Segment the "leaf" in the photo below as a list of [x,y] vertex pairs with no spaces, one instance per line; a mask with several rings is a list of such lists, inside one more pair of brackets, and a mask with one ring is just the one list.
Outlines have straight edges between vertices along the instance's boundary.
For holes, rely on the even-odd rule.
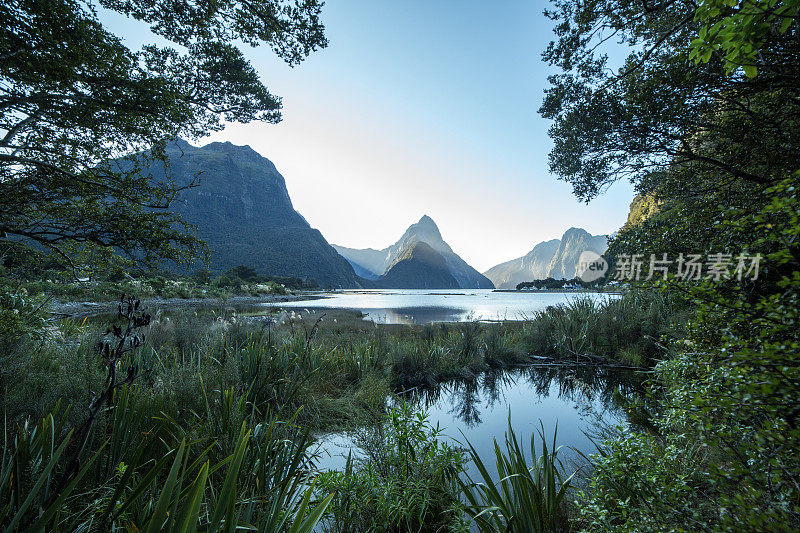
[[147,533],[155,533],[162,531],[168,508],[173,496],[176,486],[177,478],[182,462],[185,446],[185,441],[182,441],[180,445],[174,461],[169,473],[154,511],[149,521]]
[[243,421],[241,428],[240,433],[234,453],[221,491],[214,511],[209,529],[211,531],[216,531],[222,522],[223,516],[226,518],[226,530],[233,531],[234,526],[233,519],[236,501],[236,486],[240,469],[249,440],[250,431],[246,429],[246,425]]
[[184,512],[176,519],[177,527],[176,531],[183,533],[194,533],[197,529],[197,523],[201,505],[209,470],[209,465],[207,461],[203,465],[197,477],[190,487],[190,492],[184,505]]
[[40,490],[49,476],[70,440],[73,431],[70,432],[58,448],[52,455],[47,465],[29,491],[29,494],[20,506],[5,530],[6,532],[16,531],[17,526],[30,506],[38,495]]

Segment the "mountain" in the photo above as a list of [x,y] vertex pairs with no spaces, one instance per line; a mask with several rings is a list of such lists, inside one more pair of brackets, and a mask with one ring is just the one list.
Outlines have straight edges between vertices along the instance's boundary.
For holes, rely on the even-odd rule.
[[[211,251],[211,270],[223,271],[238,265],[247,265],[264,275],[293,276],[315,280],[321,287],[359,287],[358,279],[351,265],[332,248],[319,231],[315,229],[294,209],[283,178],[273,163],[247,146],[236,146],[230,143],[212,143],[198,148],[180,140],[168,147],[170,173],[178,183],[188,183],[198,174],[200,185],[183,191],[172,207],[187,221],[197,227],[197,236],[208,244]],[[163,169],[156,166],[150,169],[155,178],[164,175]]]
[[401,252],[397,256],[384,274],[378,278],[376,285],[382,288],[458,289],[459,285],[457,280],[453,277],[443,256],[426,243],[421,241],[412,243]]
[[562,237],[557,250],[554,256],[551,260],[546,277],[551,277],[555,279],[570,279],[574,278],[579,259],[582,252],[587,250],[602,254],[607,248],[607,236],[603,235],[593,236],[581,228],[571,228],[566,231]]
[[[367,271],[371,276],[361,275],[370,279],[378,279],[387,272],[399,257],[415,244],[421,242],[426,244],[443,258],[452,277],[456,279],[458,288],[494,288],[492,282],[469,265],[453,251],[451,247],[444,241],[436,224],[429,216],[425,215],[416,223],[411,225],[396,243],[382,250],[368,249],[356,249],[332,245],[357,271]],[[432,288],[431,287],[405,287],[403,288]]]
[[537,244],[530,252],[528,252],[525,256],[502,263],[487,270],[484,275],[492,281],[497,288],[504,289],[514,289],[520,282],[547,278],[550,263],[558,249],[560,242],[559,238]]
[[368,279],[377,279],[386,269],[389,258],[387,250],[375,250],[371,248],[365,249],[354,249],[333,244],[333,248],[349,262],[359,276]]
[[507,289],[514,289],[520,282],[551,277],[555,279],[571,279],[575,277],[575,271],[581,252],[589,250],[601,254],[607,249],[607,235],[593,236],[581,228],[571,228],[564,233],[561,239],[555,239],[539,243],[525,256],[502,263],[491,268],[484,273],[498,288]]

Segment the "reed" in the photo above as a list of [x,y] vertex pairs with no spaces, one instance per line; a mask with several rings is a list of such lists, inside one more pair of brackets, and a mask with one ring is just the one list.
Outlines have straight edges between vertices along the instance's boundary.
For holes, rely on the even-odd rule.
[[565,477],[563,466],[558,456],[561,448],[556,447],[557,427],[553,435],[552,445],[548,448],[543,428],[538,431],[542,451],[537,455],[535,434],[530,437],[530,460],[520,444],[512,427],[509,415],[508,428],[505,435],[505,449],[501,448],[495,438],[494,445],[497,478],[493,477],[473,446],[468,442],[470,458],[481,476],[477,482],[468,475],[460,483],[466,502],[465,511],[483,532],[500,532],[515,531],[535,533],[552,533],[570,531],[570,524],[566,510],[566,497],[574,474]]

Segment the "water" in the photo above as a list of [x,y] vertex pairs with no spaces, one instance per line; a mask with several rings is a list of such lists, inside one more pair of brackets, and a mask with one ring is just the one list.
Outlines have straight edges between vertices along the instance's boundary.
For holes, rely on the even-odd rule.
[[[593,368],[577,368],[558,366],[533,366],[520,369],[489,372],[472,381],[455,381],[430,390],[409,392],[403,398],[426,412],[432,425],[443,428],[441,439],[464,448],[469,440],[491,473],[496,474],[494,447],[495,438],[504,449],[504,438],[509,418],[520,442],[528,453],[531,435],[537,435],[537,451],[542,450],[538,432],[542,431],[550,447],[557,427],[557,445],[564,446],[562,457],[569,469],[582,453],[587,455],[596,452],[594,441],[601,441],[608,428],[625,423],[625,414],[619,400],[639,393],[638,378],[630,373]],[[361,311],[368,320],[383,324],[422,324],[436,322],[523,320],[550,306],[567,303],[576,298],[609,299],[616,295],[581,292],[498,292],[478,289],[452,290],[350,290],[322,293],[323,299],[274,304],[269,307],[312,309],[347,309]],[[318,441],[318,467],[323,470],[344,468],[348,453],[361,457],[356,433],[335,433],[321,436]],[[475,478],[478,472],[470,462],[466,471]]]
[[472,320],[522,320],[549,306],[562,304],[579,297],[603,299],[613,296],[597,293],[541,292],[530,291],[498,292],[487,289],[428,290],[420,289],[376,290],[345,290],[322,294],[323,299],[270,304],[264,304],[271,307],[317,309],[327,309],[336,308],[357,310],[365,314],[367,319],[383,324],[423,324],[435,322],[456,322]]
[[[444,429],[442,440],[464,447],[468,439],[492,474],[496,474],[494,454],[494,438],[504,450],[504,438],[510,413],[512,425],[521,444],[529,455],[531,434],[537,435],[537,454],[542,449],[537,433],[542,429],[550,447],[557,426],[557,445],[565,446],[561,453],[567,467],[581,461],[576,450],[588,455],[597,451],[592,441],[602,440],[604,432],[610,427],[625,423],[624,410],[619,402],[623,398],[638,394],[640,389],[636,375],[594,368],[571,368],[549,366],[490,372],[473,381],[451,383],[429,391],[411,393],[406,399],[427,412],[430,422]],[[353,434],[330,434],[319,439],[320,469],[343,469],[349,451],[357,458],[360,454]],[[466,471],[476,479],[477,471],[470,462]]]

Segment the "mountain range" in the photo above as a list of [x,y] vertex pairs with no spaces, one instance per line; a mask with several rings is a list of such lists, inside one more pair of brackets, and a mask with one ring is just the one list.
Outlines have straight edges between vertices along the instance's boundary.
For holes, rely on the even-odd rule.
[[[181,139],[167,147],[171,177],[179,184],[189,183],[195,176],[199,176],[199,185],[182,191],[171,207],[197,228],[197,236],[208,244],[211,251],[211,270],[220,272],[239,265],[251,266],[260,274],[280,276],[293,276],[316,281],[322,288],[361,287],[360,280],[349,263],[332,248],[319,231],[315,229],[294,209],[283,177],[272,162],[260,155],[248,146],[236,146],[230,143],[212,143],[196,148]],[[163,177],[163,166],[154,165],[150,170],[154,177]]]
[[[446,243],[432,218],[425,215],[407,229],[397,242],[384,249],[355,249],[331,244],[294,209],[284,179],[273,163],[249,147],[217,142],[196,148],[180,139],[167,147],[170,176],[178,185],[186,185],[199,176],[199,185],[183,190],[171,207],[197,229],[197,236],[208,244],[211,251],[211,271],[221,272],[239,265],[250,266],[263,275],[292,276],[315,281],[323,288],[420,288],[425,289],[514,288],[519,282],[549,277],[572,279],[580,252],[591,250],[601,253],[606,249],[606,236],[592,236],[580,228],[571,228],[561,238],[537,244],[534,249],[523,257],[497,265],[483,275],[469,265]],[[154,165],[149,170],[154,179],[165,178],[164,166]]]
[[[494,288],[492,282],[468,264],[452,250],[442,237],[438,227],[430,216],[424,215],[419,221],[409,227],[396,243],[382,250],[368,249],[355,249],[336,245],[332,245],[343,257],[347,259],[359,275],[373,282],[375,287],[400,288],[397,284],[397,279],[403,279],[407,285],[402,288]],[[441,276],[440,267],[443,263],[456,284],[452,285],[447,276]],[[426,272],[442,286],[430,286],[430,280],[426,278]],[[392,271],[400,267],[404,274],[400,277]],[[426,247],[417,247],[418,243],[424,243]],[[410,267],[409,263],[419,263]]]
[[601,235],[593,236],[583,229],[574,227],[567,230],[560,239],[555,239],[539,243],[529,252],[525,256],[499,264],[484,272],[485,276],[491,280],[498,289],[514,289],[520,282],[551,277],[555,279],[571,279],[575,277],[575,271],[581,253],[585,251],[593,251],[599,254],[604,253],[607,248],[608,235]]

